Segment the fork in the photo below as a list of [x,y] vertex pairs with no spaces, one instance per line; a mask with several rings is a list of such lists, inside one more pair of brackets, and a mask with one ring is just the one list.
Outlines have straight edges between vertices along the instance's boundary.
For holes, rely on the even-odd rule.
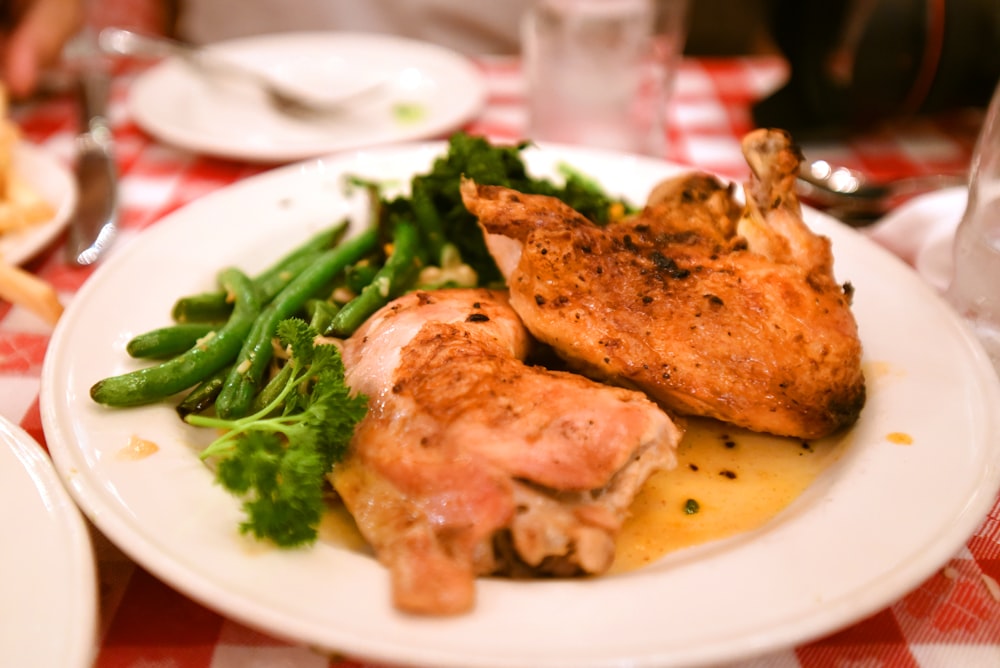
[[937,174],[907,177],[881,182],[873,181],[860,172],[846,167],[832,165],[822,159],[802,164],[797,184],[799,195],[805,200],[853,227],[864,227],[875,223],[878,219],[907,198],[948,187],[968,185],[967,174]]
[[321,117],[342,111],[346,105],[370,94],[381,86],[382,82],[376,81],[343,94],[309,98],[304,92],[290,89],[262,72],[209,52],[204,49],[165,37],[148,35],[117,27],[110,27],[102,30],[98,39],[99,47],[105,54],[143,58],[158,58],[173,56],[180,58],[201,72],[210,76],[235,77],[252,84],[263,91],[272,107],[288,115],[303,118]]

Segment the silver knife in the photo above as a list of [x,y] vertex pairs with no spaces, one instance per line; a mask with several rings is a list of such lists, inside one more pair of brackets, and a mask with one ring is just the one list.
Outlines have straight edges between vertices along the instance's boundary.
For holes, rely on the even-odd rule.
[[75,172],[78,190],[78,205],[70,221],[66,252],[67,262],[81,266],[93,264],[111,244],[117,232],[118,211],[117,170],[115,163],[113,135],[106,116],[106,109],[110,86],[110,74],[104,67],[83,67],[78,80],[81,112],[81,130],[76,139],[76,157]]

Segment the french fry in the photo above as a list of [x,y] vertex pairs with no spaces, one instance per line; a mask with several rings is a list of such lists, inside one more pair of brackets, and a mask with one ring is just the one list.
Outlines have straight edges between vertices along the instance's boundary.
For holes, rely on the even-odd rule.
[[50,284],[25,270],[0,261],[0,298],[30,310],[50,324],[56,324],[63,311],[63,307],[55,290]]
[[16,172],[14,161],[14,153],[21,134],[19,127],[8,118],[9,108],[7,90],[0,84],[0,234],[19,230],[51,219],[55,212],[52,206]]
[[0,86],[0,201],[6,201],[8,197],[9,176],[14,172],[13,159],[14,148],[20,137],[20,130],[9,118],[9,102],[6,88]]
[[36,191],[32,188],[16,173],[11,172],[7,175],[6,184],[7,199],[0,200],[0,234],[21,230],[51,219],[55,213],[53,207]]
[[[50,204],[15,171],[14,152],[21,135],[19,127],[8,118],[9,108],[7,90],[0,84],[0,235],[25,229],[31,226],[51,219],[55,212]],[[55,290],[50,284],[27,271],[0,260],[0,298],[30,310],[50,324],[55,324],[61,315],[63,307]]]

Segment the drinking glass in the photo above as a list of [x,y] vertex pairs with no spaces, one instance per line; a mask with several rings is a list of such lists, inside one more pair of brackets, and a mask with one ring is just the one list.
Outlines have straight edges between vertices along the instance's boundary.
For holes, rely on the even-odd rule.
[[522,19],[522,53],[527,83],[529,115],[528,138],[534,140],[589,145],[663,157],[666,149],[666,112],[686,34],[688,0],[537,0]]
[[952,279],[945,293],[946,298],[965,319],[971,323],[996,368],[1000,373],[1000,84],[998,82],[978,137],[970,168],[968,202],[956,232],[953,251],[954,267]]

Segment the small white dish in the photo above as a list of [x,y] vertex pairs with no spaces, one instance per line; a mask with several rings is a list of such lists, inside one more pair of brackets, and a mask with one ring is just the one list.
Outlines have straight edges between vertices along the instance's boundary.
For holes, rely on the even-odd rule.
[[965,209],[967,200],[967,187],[953,187],[917,196],[906,202],[888,214],[869,230],[870,237],[912,264],[921,277],[937,290],[943,292],[950,282],[953,266],[952,250],[955,231]]
[[68,668],[88,668],[96,657],[97,603],[96,569],[89,531],[81,514],[56,474],[48,455],[28,433],[5,418],[0,417],[0,520],[5,536],[0,561],[0,666],[58,666]]
[[[734,538],[675,552],[640,570],[594,578],[537,580],[479,579],[476,610],[456,618],[432,619],[405,615],[392,608],[388,572],[369,555],[324,540],[305,550],[280,551],[239,536],[240,503],[220,487],[196,453],[213,436],[183,424],[169,403],[113,411],[90,400],[89,387],[102,378],[142,366],[127,356],[124,345],[134,335],[169,323],[169,310],[177,297],[214,288],[217,269],[231,264],[255,273],[318,229],[357,211],[359,203],[344,196],[344,175],[404,185],[446,151],[445,144],[438,142],[350,152],[272,170],[206,196],[163,219],[98,268],[72,302],[54,331],[42,375],[41,414],[52,457],[73,495],[102,532],[141,565],[182,592],[240,622],[304,644],[378,662],[458,668],[656,668],[723,663],[794,645],[842,628],[880,610],[916,588],[959,551],[993,506],[999,485],[1000,386],[981,347],[942,299],[902,262],[854,230],[812,209],[806,221],[832,241],[838,279],[855,286],[853,302],[864,346],[869,399],[858,423],[840,438],[847,439],[844,455],[788,508],[762,528]],[[652,159],[584,148],[545,146],[524,151],[527,168],[534,176],[558,178],[560,164],[568,164],[614,193],[642,203],[653,185],[684,168]],[[158,451],[138,460],[120,456],[133,435],[156,444]],[[896,444],[893,434],[912,438],[911,445]]]
[[166,143],[197,152],[253,162],[275,163],[292,161],[348,149],[441,136],[458,128],[477,114],[485,102],[485,83],[478,69],[464,56],[433,44],[388,35],[330,32],[272,34],[227,41],[205,47],[218,57],[263,73],[290,89],[307,90],[317,100],[347,100],[342,110],[328,116],[303,118],[283,114],[270,105],[261,91],[244,81],[204,75],[179,58],[168,58],[136,78],[128,98],[130,113],[140,127]]
[[20,265],[31,259],[51,242],[66,226],[76,206],[78,194],[75,180],[71,171],[52,155],[40,147],[22,140],[16,146],[14,156],[15,171],[50,203],[55,212],[51,219],[20,231],[0,234],[0,259],[11,265]]

